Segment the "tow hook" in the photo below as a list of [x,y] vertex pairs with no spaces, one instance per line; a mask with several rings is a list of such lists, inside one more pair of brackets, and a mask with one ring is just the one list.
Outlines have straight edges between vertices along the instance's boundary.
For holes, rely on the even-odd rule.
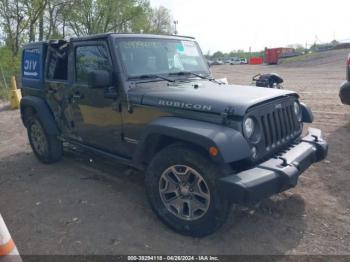
[[319,141],[318,136],[314,135],[311,135],[314,139],[315,142],[318,142]]
[[277,158],[283,161],[281,165],[281,166],[285,167],[289,165],[288,164],[287,160],[283,157],[279,157]]

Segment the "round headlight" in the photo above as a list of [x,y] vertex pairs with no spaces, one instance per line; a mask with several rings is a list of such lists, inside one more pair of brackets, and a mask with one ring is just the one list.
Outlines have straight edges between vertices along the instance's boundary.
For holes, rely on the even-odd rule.
[[245,137],[249,139],[250,138],[251,138],[254,133],[255,128],[255,124],[253,119],[249,117],[246,119],[245,120],[243,124],[243,130]]
[[294,112],[299,122],[300,121],[302,120],[302,115],[301,108],[298,102],[294,102]]

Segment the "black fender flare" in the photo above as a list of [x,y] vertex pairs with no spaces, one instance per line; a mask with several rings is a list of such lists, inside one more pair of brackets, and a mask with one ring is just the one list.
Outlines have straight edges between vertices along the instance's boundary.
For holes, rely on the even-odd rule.
[[27,125],[24,112],[24,108],[26,107],[30,107],[34,108],[39,119],[45,126],[46,131],[51,135],[59,135],[60,133],[51,110],[47,103],[42,99],[38,97],[30,96],[26,96],[21,99],[20,106],[21,115],[22,121],[25,126]]
[[139,142],[135,153],[133,159],[137,164],[141,164],[142,155],[145,151],[145,147],[149,146],[146,140],[152,135],[161,136],[165,136],[190,143],[200,147],[207,152],[211,146],[217,147],[219,151],[218,155],[211,158],[216,162],[221,164],[234,162],[240,160],[250,157],[251,152],[248,144],[246,140],[240,132],[232,128],[222,125],[195,120],[172,117],[160,117],[149,124],[146,128]]
[[302,112],[302,121],[306,123],[312,123],[314,119],[314,118],[313,114],[311,110],[306,104],[302,103],[300,103]]

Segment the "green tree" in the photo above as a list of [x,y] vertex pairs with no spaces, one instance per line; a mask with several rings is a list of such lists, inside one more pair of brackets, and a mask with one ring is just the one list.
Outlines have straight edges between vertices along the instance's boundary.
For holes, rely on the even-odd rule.
[[59,38],[64,37],[60,30],[60,26],[62,22],[63,18],[64,9],[67,8],[67,11],[71,5],[71,2],[66,0],[46,0],[47,2],[45,10],[40,14],[38,27],[39,35],[38,40],[41,41],[46,39]]
[[11,48],[7,46],[0,46],[0,97],[5,98],[7,98],[8,90],[5,86],[9,86],[10,82],[10,79],[12,75],[18,75],[19,73],[20,58],[19,56],[13,57]]
[[29,41],[30,42],[32,42],[36,40],[36,29],[39,18],[43,17],[43,14],[47,4],[47,0],[25,0],[23,1],[23,5],[25,12],[26,16],[26,20],[25,29],[28,29]]
[[19,51],[20,45],[22,42],[22,35],[26,28],[27,23],[26,22],[26,17],[25,8],[23,5],[22,1],[18,0],[0,0],[0,20],[3,33],[4,31],[6,45],[10,48],[13,58],[16,57]]
[[170,34],[171,32],[171,21],[172,21],[171,17],[170,10],[162,6],[155,8],[151,11],[150,18],[150,32],[158,34]]
[[224,53],[220,51],[215,51],[217,52],[213,53],[212,58],[215,59],[224,57],[226,55]]
[[105,32],[130,32],[136,28],[141,30],[139,21],[145,21],[145,15],[147,15],[147,3],[139,0],[77,0],[71,10],[67,15],[68,16],[67,23],[75,35],[79,36]]
[[46,6],[47,0],[0,0],[0,20],[2,28],[5,34],[6,42],[7,46],[9,46],[12,52],[12,56],[16,57],[19,51],[21,44],[26,40],[35,41],[35,34],[36,24],[38,20],[42,15],[44,11]]

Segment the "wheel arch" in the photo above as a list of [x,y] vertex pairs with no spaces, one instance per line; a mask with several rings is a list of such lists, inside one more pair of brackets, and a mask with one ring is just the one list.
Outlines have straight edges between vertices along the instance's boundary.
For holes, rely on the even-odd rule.
[[300,103],[302,112],[302,118],[303,122],[308,123],[312,123],[314,119],[314,118],[313,114],[311,110],[306,104],[302,103]]
[[59,129],[54,119],[53,113],[52,112],[50,108],[45,101],[41,98],[36,97],[32,96],[26,96],[21,99],[20,106],[21,118],[23,123],[25,127],[27,127],[29,118],[33,115],[36,115],[43,124],[44,124],[47,131],[50,135],[59,135],[60,133]]
[[159,133],[152,133],[147,136],[143,141],[142,146],[138,148],[137,153],[134,159],[137,163],[140,163],[144,165],[150,163],[154,155],[164,148],[171,145],[178,144],[182,144],[194,149],[202,154],[202,155],[209,156],[208,151],[198,145],[194,143],[178,137],[171,136],[167,134]]
[[[135,164],[143,166],[148,164],[156,153],[160,151],[163,148],[174,143],[182,143],[195,149],[201,153],[211,157],[214,162],[221,164],[234,162],[249,157],[250,153],[249,145],[244,138],[241,133],[231,128],[221,125],[195,120],[172,117],[161,117],[150,123],[147,127],[134,154],[133,160]],[[213,146],[218,148],[219,152],[217,156],[210,156],[208,149]]]

